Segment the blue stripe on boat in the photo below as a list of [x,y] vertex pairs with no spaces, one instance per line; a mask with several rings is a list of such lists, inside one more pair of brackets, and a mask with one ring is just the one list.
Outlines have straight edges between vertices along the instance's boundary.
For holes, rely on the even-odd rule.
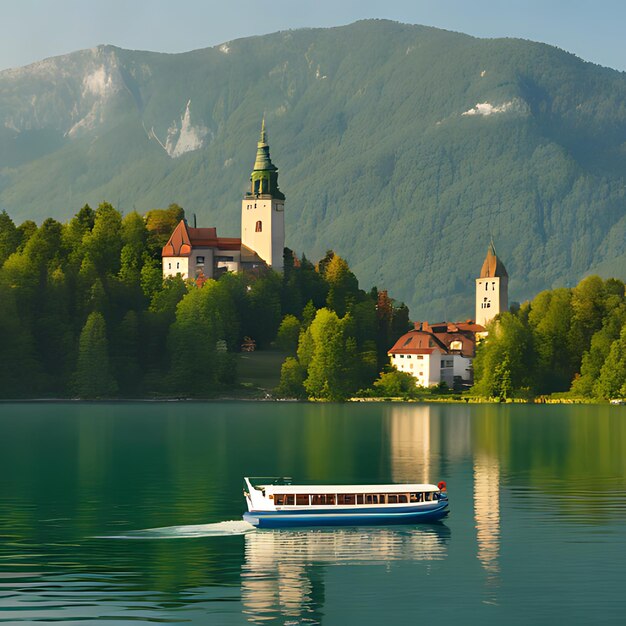
[[432,506],[408,507],[400,507],[384,511],[379,508],[366,508],[358,510],[351,509],[327,509],[300,511],[296,509],[269,511],[249,511],[242,516],[244,520],[259,528],[272,528],[298,526],[323,526],[381,524],[388,524],[392,523],[405,524],[434,521],[444,518],[448,513],[448,500],[443,500]]

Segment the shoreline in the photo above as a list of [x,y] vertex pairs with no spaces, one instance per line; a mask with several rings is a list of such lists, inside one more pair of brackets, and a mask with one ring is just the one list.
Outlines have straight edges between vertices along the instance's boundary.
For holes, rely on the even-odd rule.
[[625,403],[578,398],[554,398],[542,397],[531,400],[521,399],[509,399],[503,402],[495,399],[471,398],[456,398],[434,397],[426,399],[407,399],[399,397],[371,398],[360,398],[354,397],[340,402],[329,402],[318,400],[306,400],[290,398],[256,397],[237,397],[233,395],[207,398],[184,397],[158,398],[108,398],[94,399],[72,398],[24,398],[0,399],[0,404],[64,404],[73,403],[96,404],[105,404],[182,403],[254,402],[273,403],[285,403],[318,404],[322,403],[337,404],[380,403],[399,404],[458,404],[463,405],[470,404],[474,405],[479,404],[507,405],[514,404],[537,405],[558,405],[562,404],[573,405],[603,405],[621,406]]

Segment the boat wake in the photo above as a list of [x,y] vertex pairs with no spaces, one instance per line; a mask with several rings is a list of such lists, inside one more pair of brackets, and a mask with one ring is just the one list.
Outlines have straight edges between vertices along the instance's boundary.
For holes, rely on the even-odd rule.
[[256,529],[253,525],[241,520],[229,520],[216,523],[196,525],[174,526],[131,531],[121,534],[94,537],[100,539],[177,539],[241,535]]

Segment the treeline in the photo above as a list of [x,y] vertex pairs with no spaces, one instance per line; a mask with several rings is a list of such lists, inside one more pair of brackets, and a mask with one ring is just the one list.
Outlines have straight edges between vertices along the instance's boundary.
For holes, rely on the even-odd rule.
[[489,325],[489,337],[478,346],[474,367],[476,384],[473,389],[478,395],[504,399],[514,396],[532,396],[568,391],[572,396],[594,399],[608,399],[626,396],[626,303],[624,282],[616,279],[603,280],[597,276],[588,276],[574,288],[560,288],[538,294],[533,300],[510,312],[503,313]]
[[[85,205],[66,225],[49,218],[38,227],[32,220],[16,226],[5,211],[0,216],[0,397],[80,397],[84,398],[137,397],[158,395],[207,397],[237,384],[236,354],[247,336],[261,349],[275,345],[292,352],[304,328],[318,341],[331,329],[324,319],[335,325],[347,350],[341,365],[345,377],[341,394],[371,383],[386,361],[386,350],[408,326],[408,309],[397,305],[383,293],[362,291],[345,261],[330,251],[316,266],[285,249],[285,273],[225,274],[217,280],[208,280],[200,287],[179,277],[162,280],[161,249],[184,213],[178,205],[140,215],[136,211],[124,216],[107,202],[94,210]],[[335,362],[316,359],[317,384],[308,383],[311,397],[339,397],[334,381]]]

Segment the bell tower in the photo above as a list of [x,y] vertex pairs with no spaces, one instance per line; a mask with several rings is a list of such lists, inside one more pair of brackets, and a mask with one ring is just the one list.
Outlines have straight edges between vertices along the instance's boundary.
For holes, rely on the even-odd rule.
[[508,310],[508,274],[501,260],[497,257],[493,241],[491,241],[488,248],[487,254],[482,266],[480,277],[476,279],[476,309],[475,320],[477,324],[484,326],[497,315]]
[[275,270],[282,271],[283,267],[283,254],[285,242],[284,208],[285,196],[278,188],[278,169],[271,161],[265,126],[265,119],[263,119],[260,138],[257,144],[257,153],[250,180],[251,184],[250,190],[245,195],[242,202],[241,240],[243,245],[253,250],[270,266]]

